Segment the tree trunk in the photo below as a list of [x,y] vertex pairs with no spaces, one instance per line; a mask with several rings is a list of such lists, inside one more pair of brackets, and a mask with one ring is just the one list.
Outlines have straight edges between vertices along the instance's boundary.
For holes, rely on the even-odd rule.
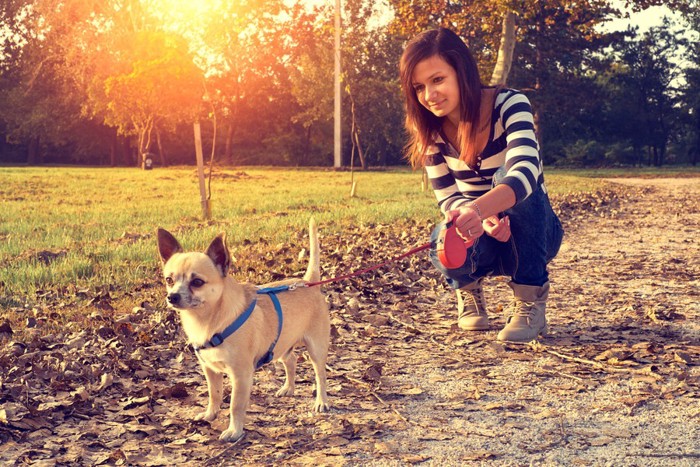
[[211,177],[211,172],[213,168],[213,164],[215,160],[216,154],[216,147],[218,131],[217,120],[215,112],[213,112],[212,125],[213,125],[212,134],[212,143],[210,161],[210,175]]
[[504,16],[502,26],[502,31],[500,44],[497,57],[497,61],[490,82],[490,86],[505,86],[512,66],[512,62],[515,43],[515,12],[509,11]]
[[112,136],[110,146],[110,166],[115,168],[116,164],[118,147],[119,139],[116,129],[112,132]]
[[234,133],[233,128],[233,124],[229,121],[226,128],[225,141],[224,155],[224,159],[227,163],[231,165],[235,165],[235,163],[232,151],[233,133]]
[[696,120],[696,124],[695,128],[696,132],[696,142],[695,147],[691,148],[693,152],[692,161],[692,165],[695,167],[700,157],[700,106],[697,106],[695,114]]
[[137,147],[137,165],[140,165],[140,162],[141,156],[143,152],[143,148],[145,144],[145,136],[146,130],[147,129],[143,128],[139,130],[139,133]]
[[133,165],[137,165],[137,161],[134,160],[133,153],[131,146],[130,138],[126,137],[122,137],[121,152],[122,150],[122,160],[124,165],[127,166]]
[[310,125],[306,128],[306,132],[304,140],[304,149],[299,157],[298,164],[302,166],[306,165],[309,158],[310,151],[311,145],[311,132],[312,124],[308,124]]
[[34,137],[30,139],[27,150],[27,163],[30,165],[38,165],[42,163],[42,159],[40,143],[40,137]]
[[352,145],[352,153],[354,156],[354,150],[356,145],[358,151],[358,155],[360,159],[361,166],[364,171],[367,167],[363,151],[360,143],[359,134],[359,129],[357,123],[355,109],[355,105],[354,98],[349,86],[347,88],[348,94],[350,98],[351,104],[351,134],[350,134]]
[[152,131],[153,129],[154,123],[152,119],[150,119],[147,124],[146,131],[146,137],[145,148],[144,146],[143,151],[144,153],[148,153],[150,152],[151,142]]
[[635,157],[635,163],[640,169],[643,165],[643,159],[642,146],[641,148],[637,143],[633,144],[633,149]]
[[358,151],[358,157],[359,155],[361,165],[363,170],[367,170],[367,165],[364,151],[360,143],[359,135],[359,131],[357,127],[356,126],[353,134]]
[[[536,96],[540,95],[542,86],[540,78],[543,66],[542,63],[543,62],[539,40],[542,36],[542,31],[545,31],[544,20],[544,15],[543,6],[540,4],[540,10],[537,21],[537,40],[535,56],[535,84],[534,88]],[[543,138],[541,120],[541,106],[539,106],[534,110],[533,119],[535,133],[540,149],[543,145]]]
[[158,126],[155,126],[156,138],[158,149],[160,159],[161,167],[165,167],[167,165],[165,155],[162,144],[161,137]]

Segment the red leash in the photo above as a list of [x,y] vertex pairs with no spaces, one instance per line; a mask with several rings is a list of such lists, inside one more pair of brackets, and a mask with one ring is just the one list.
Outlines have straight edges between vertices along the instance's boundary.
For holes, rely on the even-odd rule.
[[310,287],[328,283],[343,280],[363,274],[377,269],[391,262],[394,262],[429,248],[431,245],[429,241],[428,243],[422,245],[414,248],[409,251],[389,260],[377,265],[349,274],[329,279],[313,282],[306,283],[304,287]]

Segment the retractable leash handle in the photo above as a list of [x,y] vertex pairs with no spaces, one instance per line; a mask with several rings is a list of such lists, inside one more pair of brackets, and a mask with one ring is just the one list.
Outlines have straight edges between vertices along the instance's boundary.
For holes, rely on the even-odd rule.
[[445,223],[445,228],[439,232],[436,244],[436,250],[440,263],[445,267],[449,269],[455,269],[463,266],[466,261],[468,248],[473,245],[474,241],[472,240],[465,241],[457,232],[456,227],[452,222]]

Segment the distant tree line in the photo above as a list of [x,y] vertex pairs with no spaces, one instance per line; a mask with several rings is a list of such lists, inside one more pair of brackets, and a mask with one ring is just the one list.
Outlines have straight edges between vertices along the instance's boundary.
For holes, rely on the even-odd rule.
[[[333,4],[312,9],[284,0],[223,0],[215,11],[205,8],[205,2],[182,2],[184,12],[162,7],[157,0],[9,0],[0,4],[0,163],[68,163],[113,166],[138,166],[142,153],[152,153],[158,165],[194,163],[193,122],[201,122],[206,156],[221,165],[270,165],[293,166],[333,164]],[[405,41],[419,31],[438,26],[450,27],[464,37],[480,63],[484,83],[488,83],[495,65],[505,16],[515,17],[515,42],[507,85],[524,91],[532,101],[545,164],[580,166],[696,164],[700,158],[700,0],[625,2],[636,11],[663,3],[682,13],[682,24],[668,21],[648,31],[603,32],[602,25],[622,14],[613,0],[483,0],[469,1],[419,0],[343,0],[342,60],[343,72],[343,164],[368,167],[403,164],[404,118],[396,68]],[[377,17],[378,9],[392,12],[391,18]]]

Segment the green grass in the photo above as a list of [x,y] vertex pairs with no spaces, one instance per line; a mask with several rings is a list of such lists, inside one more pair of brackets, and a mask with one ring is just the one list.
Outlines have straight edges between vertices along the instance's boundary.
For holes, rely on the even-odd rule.
[[[159,266],[154,233],[158,226],[174,232],[186,249],[203,249],[216,234],[226,231],[228,243],[233,249],[246,241],[256,242],[263,238],[273,244],[285,242],[300,232],[305,232],[311,214],[325,232],[337,232],[358,224],[387,223],[410,218],[438,218],[432,194],[420,190],[420,174],[408,170],[356,173],[357,188],[355,198],[349,198],[351,173],[322,170],[283,170],[252,168],[215,171],[212,183],[212,220],[203,220],[196,170],[188,167],[144,171],[128,168],[103,169],[87,168],[41,167],[37,168],[0,168],[2,210],[0,214],[0,295],[30,297],[42,289],[73,284],[79,287],[97,287],[115,282],[126,288],[142,282]],[[51,261],[40,261],[49,256]]]
[[[263,238],[273,245],[287,242],[306,229],[311,214],[325,233],[338,233],[358,225],[387,224],[411,219],[429,223],[440,219],[431,190],[421,192],[421,173],[405,169],[354,173],[357,186],[356,197],[350,198],[351,173],[319,169],[299,169],[246,168],[215,171],[212,183],[212,219],[203,221],[196,170],[190,167],[173,168],[144,171],[133,168],[0,167],[0,304],[31,302],[40,291],[69,287],[97,288],[114,283],[127,290],[153,277],[159,267],[154,232],[159,225],[174,233],[186,249],[203,249],[217,233],[226,232],[229,246],[234,251],[247,241],[256,242]],[[550,192],[556,195],[579,191],[594,191],[604,185],[594,172],[548,171],[547,182]]]

